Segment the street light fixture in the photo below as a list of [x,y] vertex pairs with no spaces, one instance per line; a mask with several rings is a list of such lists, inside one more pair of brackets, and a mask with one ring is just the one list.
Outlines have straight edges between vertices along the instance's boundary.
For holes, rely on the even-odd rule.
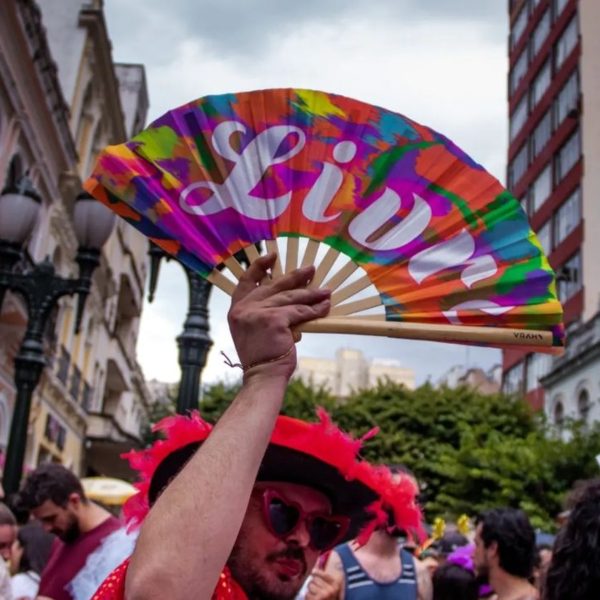
[[66,278],[56,275],[54,267],[49,258],[37,264],[29,260],[27,266],[20,270],[13,267],[26,256],[23,247],[33,231],[41,206],[41,199],[26,174],[14,185],[5,188],[0,197],[0,311],[4,294],[9,289],[23,297],[27,309],[28,317],[26,331],[15,361],[15,385],[17,393],[11,425],[3,478],[3,486],[7,495],[18,491],[23,468],[31,399],[46,364],[43,351],[43,337],[45,325],[53,308],[61,296],[77,294],[78,298],[74,332],[79,333],[86,299],[91,288],[92,274],[99,264],[101,248],[108,238],[114,225],[114,214],[86,193],[79,194],[74,206],[74,227],[79,246],[75,260],[79,267],[79,278]]
[[[189,296],[188,311],[184,324],[183,331],[177,338],[177,342],[179,350],[178,360],[181,370],[181,375],[175,411],[179,414],[186,414],[192,410],[198,409],[200,390],[200,376],[205,365],[212,341],[209,335],[208,305],[212,284],[196,272],[182,265],[188,281]],[[158,279],[161,259],[170,257],[156,245],[151,243],[150,247],[149,302],[153,301]]]

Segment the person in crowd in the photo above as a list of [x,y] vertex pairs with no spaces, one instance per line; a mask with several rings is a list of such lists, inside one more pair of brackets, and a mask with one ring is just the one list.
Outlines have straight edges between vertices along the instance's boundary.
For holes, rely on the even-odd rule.
[[567,521],[558,534],[553,548],[552,557],[542,584],[544,600],[594,600],[600,597],[600,478],[588,481],[577,490]]
[[[324,570],[317,570],[313,573],[306,596],[306,600],[325,600],[331,598],[351,600],[394,598],[400,600],[430,600],[432,596],[431,579],[428,571],[425,566],[409,552],[400,546],[394,533],[395,527],[389,524],[376,530],[364,545],[353,542],[337,546],[328,558]],[[337,595],[333,595],[333,589],[337,590]]]
[[[313,573],[307,589],[306,600],[326,600],[330,598],[350,600],[395,598],[405,600],[430,600],[432,593],[430,574],[425,565],[403,546],[401,541],[408,540],[413,541],[415,537],[398,528],[392,511],[387,509],[388,522],[376,529],[364,546],[357,540],[337,546],[324,561],[325,570],[316,569]],[[395,477],[402,475],[411,479],[418,490],[416,478],[403,467],[391,466]]]
[[537,600],[539,596],[537,591],[528,579],[532,576],[535,558],[535,533],[524,511],[511,508],[497,508],[481,513],[476,522],[474,561],[476,574],[482,581],[489,582],[497,596],[497,600]]
[[540,590],[552,557],[552,546],[547,544],[538,544],[536,547],[536,556],[533,574],[533,582],[536,588]]
[[452,562],[445,562],[436,569],[433,575],[432,581],[433,587],[433,600],[478,600],[479,596],[479,585],[476,577],[473,571]]
[[47,564],[41,575],[39,595],[54,600],[89,600],[103,579],[132,551],[135,537],[127,534],[120,521],[104,509],[87,499],[80,481],[71,471],[59,464],[49,463],[39,467],[29,474],[20,492],[20,502],[41,524],[45,530],[56,535]]
[[32,522],[20,527],[15,541],[12,546],[10,562],[12,576],[11,581],[13,600],[35,600],[38,595],[40,579],[41,574],[49,558],[54,536],[43,529],[39,523]]
[[357,457],[361,443],[342,433],[322,411],[319,422],[310,423],[279,415],[287,385],[296,365],[295,328],[307,321],[327,315],[330,307],[330,292],[307,286],[315,271],[312,267],[300,269],[271,281],[268,274],[277,256],[273,254],[257,259],[241,277],[232,298],[228,321],[243,371],[243,383],[239,393],[213,429],[196,414],[167,418],[160,428],[167,436],[145,452],[131,454],[129,463],[143,471],[138,494],[130,499],[124,509],[130,521],[143,521],[133,556],[107,578],[93,599],[164,600],[246,598],[293,600],[320,555],[340,542],[367,533],[388,517],[380,507],[392,505],[399,527],[418,528],[422,519],[415,503],[416,487],[408,478],[395,479],[387,468],[374,466]]
[[5,562],[10,558],[11,549],[17,535],[17,522],[12,512],[4,503],[0,502],[0,556],[2,560],[0,560],[0,600],[12,600],[12,596],[10,580],[10,574]]

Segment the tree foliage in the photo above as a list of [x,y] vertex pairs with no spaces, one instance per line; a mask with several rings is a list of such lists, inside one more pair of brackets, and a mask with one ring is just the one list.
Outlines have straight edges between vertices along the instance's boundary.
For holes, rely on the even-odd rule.
[[[598,467],[595,458],[600,452],[600,426],[587,430],[576,424],[569,427],[567,439],[562,439],[551,431],[540,415],[533,414],[524,400],[504,395],[482,395],[469,388],[435,388],[427,384],[413,391],[389,381],[380,381],[375,388],[357,391],[344,401],[337,401],[326,389],[313,387],[300,380],[292,380],[289,384],[282,413],[306,420],[315,420],[315,407],[323,406],[341,428],[359,437],[374,427],[379,427],[379,434],[366,442],[363,451],[364,457],[378,463],[405,465],[415,474],[421,485],[421,501],[430,520],[437,516],[452,519],[463,513],[473,515],[488,508],[499,506],[519,507],[526,511],[536,527],[548,530],[554,529],[554,518],[561,509],[564,496],[576,481],[598,475]],[[235,397],[241,384],[218,383],[204,389],[201,411],[205,419],[215,422]]]

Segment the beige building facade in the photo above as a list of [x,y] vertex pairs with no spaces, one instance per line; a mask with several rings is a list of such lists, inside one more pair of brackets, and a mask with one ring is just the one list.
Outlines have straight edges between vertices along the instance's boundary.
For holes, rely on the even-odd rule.
[[[143,127],[149,105],[143,65],[114,65],[101,0],[53,0],[49,3],[30,0],[6,0],[0,3],[0,185],[3,189],[27,171],[43,201],[40,217],[26,250],[36,263],[48,255],[61,276],[78,276],[74,257],[78,247],[73,228],[73,203],[100,150],[107,144],[122,142]],[[75,298],[63,298],[46,329],[45,347],[48,364],[32,401],[25,466],[30,469],[45,461],[61,462],[79,473],[125,475],[118,454],[140,442],[140,435],[147,413],[150,398],[135,353],[147,268],[147,240],[124,223],[118,221],[102,251],[101,263],[94,275],[79,335],[74,334]],[[0,448],[5,449],[15,396],[13,362],[25,330],[28,312],[19,297],[7,292],[0,316]]]
[[341,399],[348,397],[355,391],[376,386],[379,380],[388,380],[404,385],[410,389],[415,389],[415,375],[413,370],[403,367],[396,361],[377,359],[369,361],[361,351],[352,349],[338,349],[334,359],[324,359],[305,357],[299,357],[295,376],[301,379],[307,384],[327,389],[335,396]]

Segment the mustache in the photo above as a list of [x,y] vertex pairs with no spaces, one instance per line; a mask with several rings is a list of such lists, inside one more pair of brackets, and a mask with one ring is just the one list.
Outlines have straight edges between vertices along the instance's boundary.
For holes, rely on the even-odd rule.
[[283,550],[271,553],[267,557],[267,561],[274,562],[280,559],[296,560],[302,563],[303,569],[305,573],[307,571],[307,567],[306,560],[304,552],[301,548],[294,546],[288,546]]

